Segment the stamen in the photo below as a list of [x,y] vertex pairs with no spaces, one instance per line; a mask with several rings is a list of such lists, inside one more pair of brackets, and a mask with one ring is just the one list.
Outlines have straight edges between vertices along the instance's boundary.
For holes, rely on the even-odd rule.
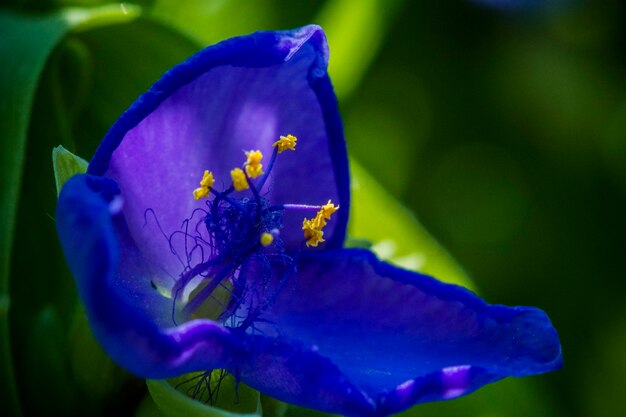
[[290,150],[295,151],[295,147],[297,139],[296,137],[290,134],[286,135],[288,136],[280,136],[279,140],[275,142],[274,142],[273,146],[277,148],[279,154],[286,150]]
[[203,176],[202,180],[200,182],[200,187],[195,189],[193,192],[194,199],[199,200],[208,196],[213,185],[215,180],[211,171],[205,170]]
[[295,151],[295,146],[297,139],[295,136],[288,134],[290,135],[284,136],[280,136],[279,140],[273,143],[274,150],[273,150],[267,170],[259,181],[257,187],[258,185],[258,190],[262,190],[265,183],[272,169],[276,159],[277,155],[287,149]]
[[250,188],[245,174],[242,169],[238,168],[234,169],[230,171],[234,189],[237,191],[241,191]]
[[255,178],[263,174],[262,165],[260,162],[263,156],[259,150],[253,150],[247,151],[245,153],[247,160],[245,164],[245,168],[247,175],[251,178]]

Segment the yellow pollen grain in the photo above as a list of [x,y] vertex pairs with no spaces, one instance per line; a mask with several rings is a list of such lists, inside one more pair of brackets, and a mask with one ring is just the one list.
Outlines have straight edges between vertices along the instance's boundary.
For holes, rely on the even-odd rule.
[[255,178],[263,174],[262,166],[261,162],[260,162],[263,156],[259,150],[253,150],[249,151],[246,151],[245,154],[247,158],[245,165],[246,173],[250,178]]
[[286,135],[288,136],[280,136],[279,140],[273,143],[273,146],[278,148],[277,149],[279,154],[285,151],[286,150],[290,150],[295,151],[295,146],[297,141],[296,137],[290,134]]
[[272,234],[268,232],[265,232],[261,234],[260,238],[260,242],[262,246],[268,246],[272,244],[274,239],[273,235]]
[[235,168],[230,171],[231,176],[233,185],[236,191],[240,191],[250,188],[245,175],[243,171],[239,168]]

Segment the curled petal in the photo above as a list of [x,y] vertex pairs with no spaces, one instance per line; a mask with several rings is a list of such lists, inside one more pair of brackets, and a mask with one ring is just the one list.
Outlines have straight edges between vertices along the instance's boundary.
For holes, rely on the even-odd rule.
[[[178,273],[175,262],[161,255],[168,252],[167,242],[153,238],[159,232],[153,222],[144,228],[146,210],[153,210],[166,234],[179,230],[184,219],[205,202],[193,199],[192,192],[196,189],[205,168],[213,171],[216,189],[230,186],[230,171],[243,163],[245,150],[260,149],[268,163],[273,149],[272,144],[283,134],[293,134],[299,138],[297,151],[279,155],[266,188],[271,203],[322,204],[331,198],[342,206],[342,211],[328,228],[329,246],[340,247],[344,239],[349,205],[348,166],[342,127],[333,90],[327,74],[328,50],[324,34],[318,26],[308,26],[293,31],[256,33],[231,39],[205,49],[169,71],[131,106],[110,129],[89,165],[89,173],[115,179],[125,199],[124,213],[130,233],[140,249],[171,274]],[[301,245],[301,215],[287,214],[282,236],[287,245]]]
[[124,219],[115,214],[115,186],[112,181],[88,175],[78,175],[68,181],[60,194],[57,210],[57,230],[71,270],[74,276],[94,334],[110,356],[119,364],[133,373],[149,378],[162,378],[177,375],[192,370],[228,367],[240,352],[239,343],[229,331],[216,323],[205,320],[171,329],[162,326],[170,319],[171,299],[164,297],[150,285],[151,272],[129,240],[125,239],[123,225],[115,224]]
[[561,366],[561,349],[556,332],[545,313],[535,308],[490,305],[464,288],[439,282],[430,277],[400,269],[379,261],[368,250],[346,250],[304,254],[300,261],[297,287],[283,291],[258,327],[266,334],[278,334],[318,348],[318,354],[331,360],[347,378],[373,401],[380,415],[400,411],[416,403],[454,398],[471,392],[485,384],[509,376],[525,376],[553,370]]
[[277,337],[268,337],[257,335],[246,335],[246,341],[250,354],[248,360],[240,362],[234,371],[246,384],[264,393],[287,402],[310,408],[343,415],[364,417],[376,415],[375,403],[363,392],[330,360],[319,353],[317,346],[303,344],[293,339]]

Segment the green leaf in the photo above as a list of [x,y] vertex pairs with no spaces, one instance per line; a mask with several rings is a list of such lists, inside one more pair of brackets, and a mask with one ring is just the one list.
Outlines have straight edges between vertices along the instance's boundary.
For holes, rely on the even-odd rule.
[[350,216],[349,231],[353,239],[366,239],[373,243],[371,248],[380,257],[405,268],[432,275],[443,281],[472,288],[473,284],[464,271],[438,242],[425,230],[416,217],[401,205],[357,163],[353,159],[351,163],[352,177],[352,204]]
[[[147,380],[148,389],[156,405],[165,417],[258,417],[263,416],[259,392],[248,387],[243,384],[236,384],[235,380],[231,375],[227,375],[220,384],[216,402],[214,406],[209,405],[201,401],[193,399],[180,391],[184,389],[191,390],[197,381],[192,381],[185,384],[185,378],[189,379],[200,374],[188,374],[171,381],[172,384],[182,384],[180,390],[175,389],[167,380]],[[215,389],[216,379],[215,374],[220,372],[215,370],[211,378],[211,386]]]
[[391,24],[393,19],[401,8],[402,0],[329,0],[321,12],[314,21],[319,23],[325,30],[331,50],[331,57],[329,65],[329,72],[337,95],[341,100],[350,95],[366,72],[371,62],[376,55]]
[[[0,299],[9,300],[9,275],[12,243],[26,147],[26,140],[32,105],[38,82],[46,61],[61,38],[74,27],[87,28],[92,23],[100,25],[124,21],[134,16],[119,6],[111,6],[80,11],[70,10],[39,17],[27,16],[5,11],[0,11],[0,55],[3,61],[0,71],[0,133],[5,149],[10,151],[0,153],[0,246]],[[0,415],[22,415],[16,390],[10,344],[7,313],[0,315],[0,365]]]
[[59,194],[62,187],[68,179],[77,174],[87,172],[88,162],[70,152],[62,146],[58,146],[53,149],[52,155],[53,165],[57,195]]
[[139,405],[135,411],[133,417],[164,417],[163,413],[159,409],[150,395],[148,393],[144,398]]
[[288,407],[287,417],[342,417],[338,415],[310,409],[290,404]]
[[260,399],[262,407],[263,413],[263,417],[283,417],[286,413],[289,406],[287,403],[281,401],[261,393],[261,397]]

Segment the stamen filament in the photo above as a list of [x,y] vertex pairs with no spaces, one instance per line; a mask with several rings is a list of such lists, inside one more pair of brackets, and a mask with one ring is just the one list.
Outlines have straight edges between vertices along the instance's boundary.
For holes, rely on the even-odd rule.
[[231,204],[231,205],[235,206],[245,212],[245,208],[236,200],[232,198],[227,195],[227,191],[234,189],[232,186],[224,192],[219,192],[213,189],[209,190],[217,197],[213,200],[215,204],[215,201],[224,200]]
[[247,172],[244,171],[245,176],[248,183],[250,187],[250,189],[254,196],[256,204],[257,210],[257,215],[260,214],[261,210],[261,199],[259,193],[257,189],[252,182]]
[[276,207],[289,210],[305,211],[303,210],[315,210],[315,211],[319,210],[323,207],[319,205],[296,204],[295,204],[284,204]]
[[274,148],[272,155],[268,164],[267,170],[265,172],[261,178],[258,183],[258,190],[262,190],[263,187],[272,170],[278,153],[278,149]]

